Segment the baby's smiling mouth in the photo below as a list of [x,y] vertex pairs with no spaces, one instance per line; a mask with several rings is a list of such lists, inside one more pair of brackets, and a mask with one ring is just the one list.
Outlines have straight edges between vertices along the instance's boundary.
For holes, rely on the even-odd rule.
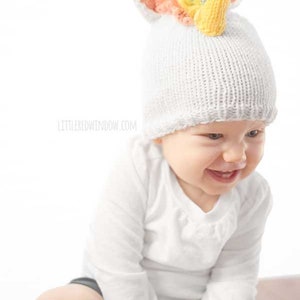
[[219,176],[223,178],[230,178],[233,174],[235,172],[239,170],[224,171],[211,170],[209,170],[213,172],[218,176]]
[[214,179],[221,182],[228,183],[233,182],[240,173],[242,169],[226,170],[218,171],[220,170],[207,169],[207,173]]

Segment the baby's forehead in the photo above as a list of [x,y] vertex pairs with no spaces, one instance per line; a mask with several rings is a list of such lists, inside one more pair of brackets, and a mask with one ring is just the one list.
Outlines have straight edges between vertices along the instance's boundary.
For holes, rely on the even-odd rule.
[[246,130],[251,128],[255,129],[255,128],[259,129],[260,128],[265,127],[265,122],[260,120],[238,120],[236,121],[230,121],[212,122],[203,124],[203,123],[187,128],[188,131],[209,130],[207,131],[211,131],[226,130],[237,129]]

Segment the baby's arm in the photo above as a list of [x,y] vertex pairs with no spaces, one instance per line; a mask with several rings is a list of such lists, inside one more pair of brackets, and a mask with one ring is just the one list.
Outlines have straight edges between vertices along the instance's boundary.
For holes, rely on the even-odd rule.
[[146,165],[140,149],[133,141],[126,149],[120,159],[115,164],[105,182],[90,229],[84,256],[82,276],[93,278],[96,280],[103,294],[103,299],[108,300],[122,299],[131,300],[157,300],[156,294],[148,278],[146,270],[142,266],[144,242],[144,220],[146,212],[147,200],[146,179]]
[[[143,258],[144,236],[144,220],[147,202],[147,192],[145,188],[146,174],[146,166],[142,157],[139,157],[139,151],[134,149],[129,145],[123,153],[122,157],[115,165],[107,178],[102,191],[100,199],[91,224],[83,261],[83,270],[81,276],[92,278],[96,280],[103,294],[105,300],[127,299],[125,300],[157,300],[156,294],[141,263]],[[86,286],[78,284],[70,284],[55,290],[51,290],[38,300],[102,300],[96,292]],[[70,298],[68,297],[74,295],[75,290],[86,293],[86,297],[96,297],[95,299],[91,298]]]
[[42,294],[36,299],[39,300],[103,300],[99,293],[98,293],[94,290],[84,285],[80,284],[72,284],[74,283],[48,290]]
[[264,230],[266,220],[272,206],[272,199],[269,187],[266,181],[260,177],[261,182],[257,188],[250,185],[246,201],[242,205],[239,217],[237,230],[227,242],[223,248],[217,262],[212,271],[210,280],[208,283],[206,292],[201,300],[254,300],[257,292],[256,288],[259,268],[259,258],[261,247],[261,241]]

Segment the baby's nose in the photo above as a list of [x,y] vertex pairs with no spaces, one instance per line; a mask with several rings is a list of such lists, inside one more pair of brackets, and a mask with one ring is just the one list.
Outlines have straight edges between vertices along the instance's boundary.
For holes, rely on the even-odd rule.
[[229,162],[241,162],[246,161],[246,159],[245,146],[242,144],[238,144],[228,148],[225,152],[224,150],[223,157],[224,161]]

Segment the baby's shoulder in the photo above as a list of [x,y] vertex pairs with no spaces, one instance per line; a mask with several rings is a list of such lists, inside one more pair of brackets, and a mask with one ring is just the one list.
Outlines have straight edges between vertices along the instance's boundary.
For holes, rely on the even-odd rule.
[[259,172],[255,171],[244,179],[237,185],[236,189],[239,194],[241,202],[241,206],[245,208],[250,208],[258,207],[262,205],[267,206],[271,205],[272,200],[270,187],[268,182]]
[[143,180],[147,180],[152,173],[157,171],[156,165],[160,164],[163,159],[163,155],[160,146],[155,144],[153,141],[146,138],[142,135],[137,135],[130,137],[126,145],[127,149],[127,154],[135,167],[136,171]]
[[161,146],[155,144],[153,141],[146,138],[142,135],[135,135],[129,138],[127,145],[128,149],[131,152],[133,159],[137,160],[137,162],[146,163],[154,159],[162,158]]
[[238,188],[241,190],[244,190],[245,192],[262,190],[268,188],[269,186],[268,182],[259,172],[255,171],[248,176],[244,179],[238,184]]

